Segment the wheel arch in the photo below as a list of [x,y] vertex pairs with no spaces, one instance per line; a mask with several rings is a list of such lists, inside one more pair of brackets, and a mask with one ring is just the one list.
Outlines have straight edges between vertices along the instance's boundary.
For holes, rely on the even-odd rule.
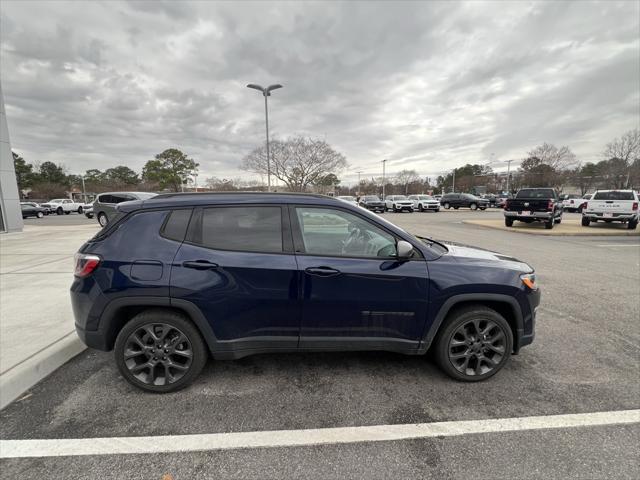
[[196,328],[202,336],[209,349],[212,350],[216,342],[212,329],[200,311],[193,303],[183,300],[171,299],[167,297],[126,297],[114,300],[107,305],[100,318],[100,324],[98,328],[104,336],[104,348],[109,351],[114,348],[116,337],[128,321],[142,311],[153,309],[169,310],[184,315]]
[[524,323],[522,313],[519,305],[516,299],[510,296],[501,294],[460,294],[449,298],[443,303],[428,330],[424,336],[420,346],[420,351],[424,353],[428,350],[446,318],[447,318],[457,310],[474,305],[478,305],[493,309],[498,313],[505,318],[511,328],[513,336],[513,347],[514,353],[518,353],[520,346],[520,339],[524,332]]

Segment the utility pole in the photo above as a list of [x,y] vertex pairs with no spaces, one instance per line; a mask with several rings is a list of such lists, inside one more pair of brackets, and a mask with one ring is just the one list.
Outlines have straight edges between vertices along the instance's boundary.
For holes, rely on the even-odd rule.
[[85,181],[84,176],[85,175],[81,176],[82,184],[83,200],[85,204],[87,203],[87,199],[85,185]]
[[456,169],[454,168],[453,172],[452,189],[452,193],[455,193],[455,179]]
[[383,159],[382,162],[383,169],[382,182],[382,199],[384,202],[385,198],[385,171],[386,163],[387,159]]
[[361,175],[362,171],[358,171],[356,172],[358,175],[358,183],[356,192],[356,196],[359,196],[360,192],[361,182]]
[[507,194],[510,194],[510,164],[515,160],[507,160],[506,163],[508,164],[507,177]]

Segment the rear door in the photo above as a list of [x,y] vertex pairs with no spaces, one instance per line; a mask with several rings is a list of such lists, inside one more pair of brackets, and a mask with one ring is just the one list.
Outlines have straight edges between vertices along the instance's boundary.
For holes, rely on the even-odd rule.
[[400,262],[395,257],[396,237],[381,226],[352,212],[336,207],[297,206],[290,209],[300,278],[303,307],[300,347],[326,349],[336,348],[357,349],[361,348],[404,349],[417,348],[425,324],[427,312],[428,278],[426,262],[422,257]]
[[217,206],[195,209],[187,236],[174,259],[171,278],[171,298],[193,303],[199,308],[211,326],[220,350],[248,350],[256,348],[295,348],[298,342],[300,319],[300,304],[298,300],[298,274],[296,261],[293,251],[287,211],[280,205]]

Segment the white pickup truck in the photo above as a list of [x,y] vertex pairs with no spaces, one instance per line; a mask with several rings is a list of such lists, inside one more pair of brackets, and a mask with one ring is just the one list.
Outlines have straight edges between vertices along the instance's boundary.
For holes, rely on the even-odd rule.
[[582,214],[582,226],[589,226],[591,222],[605,221],[606,223],[617,222],[627,223],[627,229],[636,229],[640,218],[639,211],[639,198],[637,192],[630,190],[599,190],[594,193],[592,197],[588,202]]
[[50,212],[54,212],[59,215],[65,214],[69,214],[72,212],[76,212],[82,215],[84,207],[84,203],[75,202],[74,200],[66,198],[60,199],[53,199],[48,202],[41,204],[42,207],[48,208]]

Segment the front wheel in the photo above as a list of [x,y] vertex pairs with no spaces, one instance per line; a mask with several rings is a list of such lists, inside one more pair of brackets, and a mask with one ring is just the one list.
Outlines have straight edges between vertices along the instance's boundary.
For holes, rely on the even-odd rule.
[[422,204],[419,204],[418,207],[419,212],[424,212],[424,208]]
[[43,218],[44,216],[43,212],[37,212],[36,216],[38,217],[36,218]]
[[78,214],[82,214],[83,212],[83,208],[84,207],[80,206],[77,211]]
[[475,305],[457,310],[450,314],[441,327],[434,341],[434,347],[435,359],[442,370],[451,377],[457,380],[472,382],[484,380],[492,376],[502,369],[510,357],[513,346],[513,336],[510,326],[502,316],[492,309],[479,305]]
[[587,217],[583,216],[581,220],[581,225],[587,227],[590,225],[590,219]]
[[447,201],[447,203],[444,203],[443,205],[445,209],[450,209],[450,205]]
[[62,215],[64,212],[62,208],[63,207],[58,207],[56,210],[56,214],[58,215]]
[[185,387],[197,377],[206,363],[208,356],[205,344],[199,332],[192,323],[179,313],[156,309],[141,312],[128,322],[118,334],[114,349],[117,367],[124,378],[131,384],[145,391],[163,393],[174,391]]
[[105,227],[108,223],[108,219],[106,215],[106,214],[101,212],[98,216],[98,224],[99,222],[100,226]]
[[512,227],[513,225],[514,220],[512,218],[506,217],[505,218],[505,226],[508,227]]

